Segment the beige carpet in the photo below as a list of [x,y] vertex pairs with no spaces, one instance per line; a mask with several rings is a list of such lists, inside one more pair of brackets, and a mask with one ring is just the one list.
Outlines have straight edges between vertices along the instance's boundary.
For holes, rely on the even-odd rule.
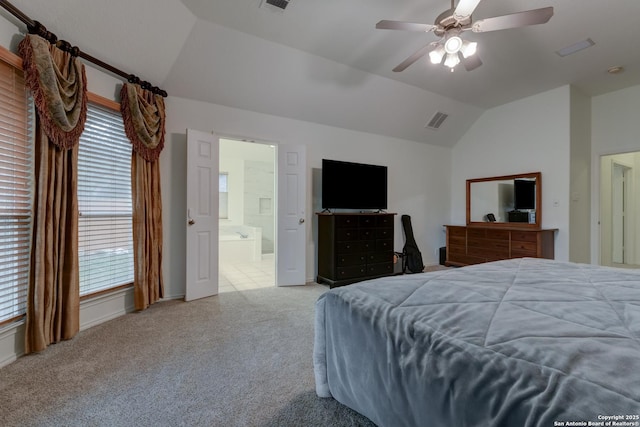
[[42,353],[23,357],[0,371],[0,426],[372,426],[370,421],[332,399],[320,399],[315,395],[312,362],[314,303],[327,287],[315,284],[302,287],[274,288],[242,292],[232,292],[193,302],[170,301],[158,303],[146,311],[127,315],[82,332],[73,340],[54,345]]

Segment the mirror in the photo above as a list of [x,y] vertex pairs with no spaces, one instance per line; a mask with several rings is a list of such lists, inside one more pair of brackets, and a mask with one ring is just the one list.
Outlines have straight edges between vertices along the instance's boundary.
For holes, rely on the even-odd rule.
[[512,227],[540,228],[541,220],[541,172],[466,180],[466,215],[467,225],[474,225]]

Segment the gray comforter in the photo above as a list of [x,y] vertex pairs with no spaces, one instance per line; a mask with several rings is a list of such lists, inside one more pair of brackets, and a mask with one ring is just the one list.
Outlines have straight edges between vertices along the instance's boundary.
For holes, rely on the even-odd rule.
[[314,362],[317,395],[331,397],[366,416],[380,426],[553,426],[613,421],[630,423],[610,425],[640,426],[640,271],[605,268],[596,266],[525,258],[478,265],[444,271],[377,279],[327,291],[316,303]]

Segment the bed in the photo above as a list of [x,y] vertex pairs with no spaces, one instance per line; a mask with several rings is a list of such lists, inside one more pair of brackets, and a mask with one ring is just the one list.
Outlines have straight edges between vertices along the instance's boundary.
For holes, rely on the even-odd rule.
[[326,291],[316,302],[314,354],[314,370],[317,396],[331,397],[364,415],[379,426],[519,426],[597,425],[603,425],[608,421],[629,423],[612,425],[640,426],[640,271],[528,258],[488,263],[441,271],[376,279]]

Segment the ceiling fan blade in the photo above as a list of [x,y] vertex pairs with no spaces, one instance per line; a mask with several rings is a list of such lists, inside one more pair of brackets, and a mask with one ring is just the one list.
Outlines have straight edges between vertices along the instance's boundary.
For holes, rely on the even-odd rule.
[[553,15],[554,11],[553,7],[546,7],[543,8],[520,12],[476,21],[472,26],[472,31],[477,33],[493,31],[532,25],[542,24],[548,22]]
[[459,20],[463,20],[471,16],[481,0],[459,0],[458,4],[454,11],[453,15],[454,19]]
[[435,48],[435,44],[432,42],[422,48],[410,56],[392,70],[395,72],[400,72],[402,71],[422,57]]
[[429,32],[434,30],[438,27],[436,25],[405,22],[401,21],[382,20],[376,24],[376,29],[380,29],[403,30],[410,31]]
[[475,69],[483,64],[478,55],[476,54],[466,58],[462,55],[460,55],[464,66],[467,71],[471,71]]

